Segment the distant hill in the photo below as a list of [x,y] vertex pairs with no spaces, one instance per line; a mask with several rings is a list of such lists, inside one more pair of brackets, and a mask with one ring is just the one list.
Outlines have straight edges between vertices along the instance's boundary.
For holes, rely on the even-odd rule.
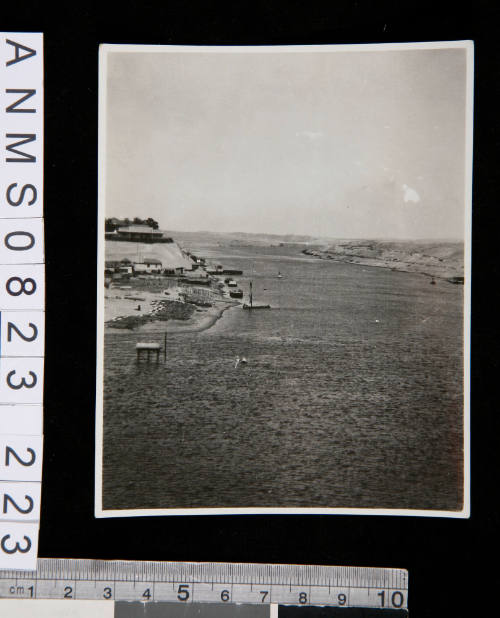
[[169,230],[163,230],[165,235],[184,240],[189,240],[193,239],[198,240],[202,237],[207,240],[226,242],[242,242],[254,244],[270,244],[280,242],[295,244],[303,243],[314,244],[325,242],[325,238],[321,238],[305,235],[283,234],[250,233],[240,232],[215,232],[202,230],[194,232],[177,231]]
[[318,248],[305,249],[303,252],[308,255],[313,255],[319,258],[389,268],[400,271],[411,272],[417,272],[440,278],[464,277],[464,246],[463,242],[445,241],[396,241],[362,240],[341,240],[333,243],[322,249]]

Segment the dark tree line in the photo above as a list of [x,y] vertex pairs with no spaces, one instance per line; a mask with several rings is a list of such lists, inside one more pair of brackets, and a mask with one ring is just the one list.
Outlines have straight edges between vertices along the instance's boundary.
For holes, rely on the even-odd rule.
[[142,219],[138,217],[134,217],[133,221],[127,218],[121,220],[116,218],[109,218],[105,219],[105,231],[110,232],[114,231],[120,227],[127,227],[131,225],[147,225],[155,230],[159,228],[159,223],[150,217],[146,219]]

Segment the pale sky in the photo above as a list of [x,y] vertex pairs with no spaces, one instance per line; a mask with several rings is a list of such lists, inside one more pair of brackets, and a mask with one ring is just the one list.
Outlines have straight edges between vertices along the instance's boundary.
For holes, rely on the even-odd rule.
[[464,238],[466,49],[437,49],[357,52],[263,52],[241,53],[165,52],[150,53],[108,52],[106,127],[106,216],[153,218],[166,230],[299,234],[339,238]]

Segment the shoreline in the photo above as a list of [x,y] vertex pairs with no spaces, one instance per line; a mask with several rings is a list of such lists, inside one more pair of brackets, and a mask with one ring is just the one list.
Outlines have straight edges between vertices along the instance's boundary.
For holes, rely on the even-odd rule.
[[186,320],[174,319],[158,319],[147,322],[135,328],[117,328],[107,323],[105,325],[105,333],[116,333],[120,332],[128,334],[133,333],[144,333],[161,331],[171,335],[202,332],[207,330],[214,326],[222,317],[227,309],[241,305],[236,301],[222,300],[216,301],[213,306],[199,312],[195,312],[191,317]]
[[[210,329],[221,319],[226,311],[231,308],[239,305],[241,303],[225,301],[217,301],[223,305],[218,307],[214,305],[201,315],[199,320],[195,319],[197,323],[191,324],[184,323],[179,320],[168,320],[164,322],[167,334],[199,333]],[[152,329],[143,329],[145,330],[154,330]],[[137,329],[141,331],[142,329]]]
[[[416,268],[414,269],[407,269],[412,263],[396,262],[389,263],[382,260],[372,260],[377,263],[365,261],[371,259],[359,257],[348,259],[344,259],[340,256],[333,257],[332,254],[323,255],[319,255],[315,253],[304,253],[306,256],[320,260],[345,264],[349,264],[358,266],[378,268],[408,274],[415,274],[427,277],[433,279],[437,279],[454,284],[460,283],[463,284],[463,274],[459,275],[450,272],[436,274]],[[462,281],[454,280],[461,277]]]

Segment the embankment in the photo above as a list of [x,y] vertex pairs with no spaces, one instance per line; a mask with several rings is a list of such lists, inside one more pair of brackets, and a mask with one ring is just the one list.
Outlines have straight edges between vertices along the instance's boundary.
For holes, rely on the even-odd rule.
[[193,263],[189,258],[182,250],[177,243],[159,243],[117,242],[107,241],[105,244],[105,261],[120,261],[127,257],[131,262],[138,261],[145,261],[151,257],[161,260],[162,268],[183,268],[189,271],[192,267]]

